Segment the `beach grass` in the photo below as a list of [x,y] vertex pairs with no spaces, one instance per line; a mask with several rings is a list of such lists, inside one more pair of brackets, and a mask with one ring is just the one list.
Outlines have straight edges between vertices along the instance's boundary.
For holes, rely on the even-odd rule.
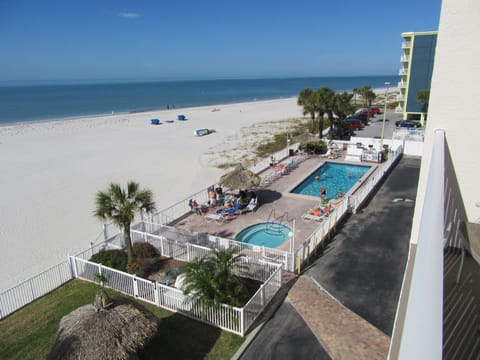
[[[21,309],[0,321],[0,359],[36,359],[45,358],[54,342],[59,322],[62,317],[79,307],[93,302],[94,297],[99,288],[98,285],[77,280],[73,280]],[[230,359],[243,342],[243,338],[177,314],[169,312],[158,307],[139,302],[161,319],[158,333],[156,337],[141,355],[141,359],[157,359],[161,353],[161,358],[190,359]],[[107,291],[112,297],[121,295],[109,289]]]

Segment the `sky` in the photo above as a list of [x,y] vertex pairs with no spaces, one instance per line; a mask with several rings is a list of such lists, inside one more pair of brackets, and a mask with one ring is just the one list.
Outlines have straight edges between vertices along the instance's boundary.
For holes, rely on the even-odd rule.
[[241,0],[203,0],[0,0],[0,81],[61,80],[163,80],[273,78],[327,76],[382,75],[397,74],[400,67],[401,32],[438,30],[441,0],[406,0],[399,2],[380,0],[289,0]]

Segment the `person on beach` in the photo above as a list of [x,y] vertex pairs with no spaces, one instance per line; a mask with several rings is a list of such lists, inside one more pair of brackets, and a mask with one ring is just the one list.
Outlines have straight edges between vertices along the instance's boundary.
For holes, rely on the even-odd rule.
[[204,215],[206,212],[197,202],[195,199],[191,199],[189,202],[189,204],[191,208],[191,210],[197,214],[198,215]]
[[215,207],[217,202],[217,195],[215,191],[213,186],[209,188],[208,195],[210,206],[211,207]]

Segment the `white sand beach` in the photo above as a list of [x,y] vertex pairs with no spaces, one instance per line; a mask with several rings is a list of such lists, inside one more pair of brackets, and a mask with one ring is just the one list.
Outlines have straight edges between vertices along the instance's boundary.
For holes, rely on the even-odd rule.
[[[110,182],[125,184],[129,179],[139,182],[141,187],[151,189],[158,209],[162,209],[183,199],[190,194],[216,182],[225,171],[213,166],[229,156],[228,145],[241,135],[254,141],[260,136],[258,131],[251,134],[241,129],[255,124],[301,116],[302,109],[296,105],[296,98],[159,111],[17,125],[0,127],[0,162],[2,171],[0,177],[0,236],[3,252],[0,264],[0,292],[13,286],[66,259],[67,255],[88,248],[101,232],[102,223],[93,216],[96,191],[105,190]],[[194,137],[194,130],[201,128],[216,129],[215,133],[201,137]],[[149,123],[152,118],[159,118],[163,124],[154,126]],[[176,121],[177,114],[186,114],[187,121]],[[246,147],[234,151],[249,151]]]

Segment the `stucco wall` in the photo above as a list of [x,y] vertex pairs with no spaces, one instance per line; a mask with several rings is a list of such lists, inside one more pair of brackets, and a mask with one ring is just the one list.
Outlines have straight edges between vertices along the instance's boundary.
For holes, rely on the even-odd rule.
[[[417,205],[423,204],[425,194],[428,190],[425,185],[428,166],[423,165],[430,163],[430,158],[433,133],[435,129],[444,129],[467,215],[469,221],[475,221],[480,220],[480,144],[478,140],[480,120],[480,56],[480,31],[478,31],[478,20],[480,16],[480,2],[468,0],[443,0],[432,81],[429,109],[429,116],[426,132],[424,153],[417,196]],[[418,232],[419,216],[421,212],[421,206],[417,206],[414,218],[412,240]]]

